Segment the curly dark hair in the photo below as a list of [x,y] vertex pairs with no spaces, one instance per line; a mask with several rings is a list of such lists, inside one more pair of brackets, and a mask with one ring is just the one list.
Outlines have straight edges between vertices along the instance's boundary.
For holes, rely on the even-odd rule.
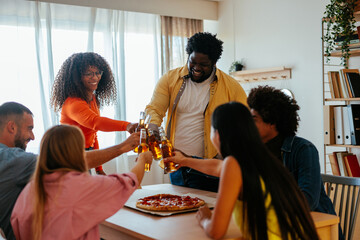
[[280,90],[266,85],[251,89],[247,101],[250,108],[256,110],[262,118],[265,123],[275,124],[276,128],[280,135],[285,136],[283,137],[291,136],[296,134],[300,119],[297,112],[300,108],[297,104],[296,100],[290,97],[285,94]]
[[50,102],[55,111],[59,111],[67,98],[70,97],[78,97],[88,102],[85,87],[82,81],[82,76],[90,66],[96,67],[103,72],[101,79],[95,92],[95,95],[98,106],[108,105],[116,100],[116,86],[113,74],[109,65],[105,59],[97,53],[91,52],[87,52],[83,53],[76,53],[70,56],[62,65],[57,75],[53,84],[51,98]]
[[216,34],[212,35],[211,33],[205,32],[199,32],[190,37],[187,44],[186,49],[187,54],[189,55],[193,52],[197,52],[202,53],[209,56],[209,58],[213,63],[214,64],[219,60],[223,50],[222,41],[216,38]]

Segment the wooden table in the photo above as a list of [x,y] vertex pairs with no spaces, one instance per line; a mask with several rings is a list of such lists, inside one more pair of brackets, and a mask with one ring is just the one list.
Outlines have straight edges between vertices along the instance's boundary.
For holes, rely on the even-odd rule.
[[[100,232],[100,236],[106,240],[119,239],[194,239],[208,239],[203,229],[199,226],[195,216],[196,212],[183,213],[165,217],[148,214],[126,207],[124,207],[111,217],[99,225]],[[319,235],[322,240],[338,238],[338,225],[339,219],[337,216],[321,213],[311,212]],[[154,190],[160,193],[168,191],[173,191],[185,194],[190,193],[211,197],[216,197],[216,193],[189,188],[181,187],[169,184],[158,184],[154,185],[144,186],[143,189]],[[241,235],[238,228],[232,219],[224,239],[241,239]]]
[[338,238],[338,230],[339,217],[334,215],[327,214],[318,212],[311,212],[312,217],[314,221],[317,232],[321,240],[337,240]]
[[[208,239],[203,229],[199,226],[195,216],[196,212],[183,213],[165,217],[152,215],[134,210],[124,206],[122,209],[102,223],[99,227],[100,229],[100,236],[106,240],[119,239],[177,239],[181,240],[186,239]],[[159,193],[167,191],[175,191],[183,194],[190,193],[202,195],[216,198],[216,193],[212,192],[166,184],[158,184],[154,185],[144,186],[143,189],[155,190]],[[237,238],[241,236],[238,227],[231,221],[225,238]]]

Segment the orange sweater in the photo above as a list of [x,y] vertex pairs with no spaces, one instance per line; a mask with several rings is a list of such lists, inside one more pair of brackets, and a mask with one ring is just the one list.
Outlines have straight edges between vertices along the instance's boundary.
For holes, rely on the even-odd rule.
[[96,133],[98,130],[107,132],[114,131],[125,131],[127,126],[130,122],[115,120],[100,116],[100,112],[96,103],[95,97],[94,95],[89,107],[89,104],[85,100],[78,98],[68,97],[65,101],[62,107],[60,123],[63,124],[74,125],[80,127],[84,135],[85,139],[85,148],[93,147],[95,149],[99,149],[98,139]]

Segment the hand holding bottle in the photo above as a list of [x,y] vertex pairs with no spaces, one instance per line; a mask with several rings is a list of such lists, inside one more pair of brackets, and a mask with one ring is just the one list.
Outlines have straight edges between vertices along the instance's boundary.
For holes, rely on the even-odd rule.
[[[140,143],[137,147],[137,152],[140,156],[141,153],[147,152],[151,149],[149,149],[149,145],[147,143],[147,138],[146,129],[144,128],[142,129],[140,129]],[[147,163],[145,163],[145,171],[148,172],[150,171],[150,165]],[[151,155],[152,157],[152,153],[150,151]]]
[[126,128],[127,131],[131,134],[135,132],[138,125],[138,123],[129,123]]
[[140,153],[137,159],[137,163],[138,161],[139,163],[144,165],[145,171],[147,167],[150,170],[151,165],[153,161],[153,156],[151,152],[149,151],[146,152]]
[[[171,143],[167,138],[164,130],[161,126],[159,129],[161,140],[161,147],[163,159],[170,157],[171,157],[174,155],[174,151],[173,147]],[[177,171],[178,168],[177,167],[174,162],[169,161],[165,162],[164,163],[164,159],[159,162],[159,166],[163,168],[164,168],[164,173],[167,173]]]
[[186,165],[185,160],[186,162],[186,156],[184,156],[182,152],[178,151],[174,151],[173,154],[173,156],[170,156],[166,158],[164,158],[164,165],[171,164],[171,162],[176,170],[177,170],[181,167],[187,166]]
[[124,147],[123,148],[124,152],[127,152],[132,150],[139,145],[140,139],[140,133],[133,133],[122,143],[124,143]]

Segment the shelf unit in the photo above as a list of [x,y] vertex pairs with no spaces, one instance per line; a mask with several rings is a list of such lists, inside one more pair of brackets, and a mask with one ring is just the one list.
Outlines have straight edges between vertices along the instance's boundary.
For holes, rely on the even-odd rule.
[[291,68],[279,67],[275,67],[271,68],[265,68],[250,70],[238,71],[230,73],[230,75],[234,77],[238,82],[243,83],[260,81],[275,80],[281,80],[290,79],[291,77]]
[[325,146],[330,147],[335,147],[350,148],[359,148],[360,150],[360,145],[348,145],[334,144],[325,144]]
[[[341,65],[339,60],[342,56],[340,51],[332,52],[330,58],[330,63],[326,63],[326,55],[324,51],[324,43],[322,49],[323,61],[322,65],[323,79],[323,105],[336,106],[345,106],[354,102],[360,102],[360,98],[336,98],[326,97],[330,94],[329,92],[330,86],[329,88],[329,83],[327,75],[327,71],[331,71],[332,67],[337,70],[344,68]],[[353,152],[358,153],[360,152],[360,145],[336,144],[324,144],[324,171],[326,174],[327,159],[326,154],[335,151],[331,149],[344,149],[349,152]],[[350,49],[349,54],[350,52],[350,58],[360,57],[360,49]],[[360,10],[355,20],[360,21]],[[324,34],[324,24],[322,24],[322,37]],[[337,64],[331,63],[335,61],[340,64]],[[360,66],[356,65],[356,66],[357,69]]]
[[[360,49],[350,49],[349,53],[351,54],[351,57],[360,56]],[[342,56],[342,52],[340,51],[335,51],[337,52],[332,52],[331,55],[331,57],[340,57]]]
[[330,102],[335,101],[333,102],[340,101],[360,101],[360,98],[327,98],[323,100],[326,102]]

